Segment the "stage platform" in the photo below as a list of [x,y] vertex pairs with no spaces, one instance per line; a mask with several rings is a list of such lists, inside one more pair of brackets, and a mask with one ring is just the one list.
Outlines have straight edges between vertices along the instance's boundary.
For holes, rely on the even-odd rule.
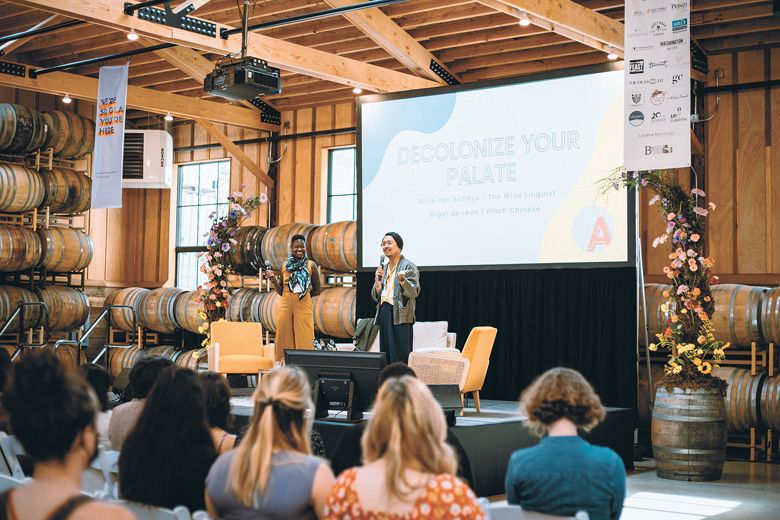
[[[490,496],[504,493],[504,478],[511,453],[518,449],[535,445],[539,440],[522,425],[524,418],[518,414],[518,403],[511,401],[482,400],[481,413],[470,407],[466,407],[464,416],[459,416],[452,430],[463,446],[469,459],[475,491],[480,496]],[[583,436],[593,444],[610,447],[620,455],[627,469],[633,468],[634,409],[607,408],[607,418],[592,433]],[[345,429],[352,427],[353,423],[337,420],[324,419],[315,421],[314,427],[322,436],[327,457],[331,457],[341,435]],[[236,396],[230,401],[239,427],[245,424],[253,409],[250,396]]]

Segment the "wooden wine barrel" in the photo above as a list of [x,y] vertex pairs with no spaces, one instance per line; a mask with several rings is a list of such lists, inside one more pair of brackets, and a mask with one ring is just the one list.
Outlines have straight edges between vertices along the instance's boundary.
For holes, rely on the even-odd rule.
[[703,481],[720,479],[725,458],[726,440],[728,430],[723,395],[716,389],[684,390],[677,388],[671,391],[662,386],[657,391],[653,413],[651,432],[653,451],[656,462],[656,469],[658,477],[676,480]]
[[711,321],[717,337],[737,345],[750,345],[752,341],[761,342],[760,326],[760,311],[766,288],[732,284],[719,284],[712,286],[712,296],[715,308]]
[[49,128],[42,113],[20,105],[3,103],[0,107],[0,151],[12,153],[26,153],[43,147],[48,139]]
[[40,206],[44,198],[44,181],[42,175],[35,171],[20,165],[4,163],[0,163],[0,212],[19,213],[29,211]]
[[140,348],[140,347],[135,346],[121,349],[114,348],[109,350],[109,362],[110,372],[113,377],[117,377],[125,368],[131,368],[142,358],[146,356],[146,350]]
[[[657,342],[656,334],[663,332],[666,325],[666,318],[665,314],[661,309],[662,304],[668,300],[662,294],[667,290],[671,291],[671,285],[655,284],[645,284],[644,288],[649,326],[648,332],[649,342],[652,343]],[[645,346],[645,338],[644,329],[645,325],[643,312],[640,312],[639,321],[639,344]]]
[[52,170],[44,170],[41,174],[44,186],[44,197],[39,207],[43,208],[49,206],[51,214],[73,214],[82,213],[90,208],[91,200],[91,190],[92,182],[89,177],[81,173],[56,168]]
[[42,252],[41,241],[34,231],[20,226],[0,225],[0,272],[14,272],[28,270],[38,264],[42,256]]
[[180,355],[181,351],[176,350],[176,347],[172,346],[157,346],[146,350],[147,357],[156,356],[165,358],[175,362],[176,358]]
[[47,229],[38,227],[38,234],[42,247],[42,257],[39,265],[43,266],[50,272],[60,273],[77,272],[88,266],[92,259],[93,253],[93,244],[90,236],[78,229],[51,226]]
[[309,237],[308,248],[311,252],[312,259],[320,266],[338,272],[348,272],[357,270],[357,254],[356,221],[342,221],[320,226],[314,229]]
[[274,291],[273,291],[259,293],[257,309],[259,320],[263,327],[263,329],[275,333],[277,320],[276,316],[282,298]]
[[159,332],[169,333],[174,332],[177,326],[175,315],[175,303],[178,296],[185,291],[174,288],[162,288],[152,290],[144,294],[139,305],[138,319],[143,327]]
[[194,350],[181,351],[174,361],[174,365],[181,367],[188,368],[192,370],[197,371],[199,367],[201,351],[200,349],[192,349]]
[[324,334],[339,338],[352,338],[355,332],[355,288],[335,287],[323,291],[320,295],[313,298],[313,309],[315,329]]
[[176,300],[174,317],[179,328],[192,332],[199,333],[198,328],[204,323],[199,316],[202,306],[198,298],[198,291],[188,291],[180,294]]
[[[650,428],[652,413],[651,398],[648,390],[649,382],[646,365],[643,358],[639,364],[637,384],[637,427],[642,428]],[[654,397],[664,375],[664,365],[651,365],[651,370],[653,387],[652,392]]]
[[761,389],[764,384],[766,373],[759,373],[754,376],[750,375],[750,370],[732,367],[718,367],[713,370],[714,375],[728,382],[726,397],[726,412],[728,429],[732,432],[742,432],[749,431],[751,427],[761,427],[761,421],[759,415]]
[[759,408],[763,426],[776,431],[780,430],[780,375],[771,376],[766,378],[762,387]]
[[260,306],[262,298],[260,290],[248,288],[243,288],[234,292],[230,297],[226,317],[228,321],[255,322],[261,322],[260,317]]
[[64,158],[73,159],[78,158],[92,151],[94,144],[94,121],[70,112],[52,111],[44,114],[45,121],[51,121],[51,137],[48,141],[53,150],[54,155]]
[[85,364],[87,363],[86,355],[83,347],[80,354],[80,363],[77,360],[77,356],[78,350],[76,346],[72,345],[60,345],[55,352],[59,360],[69,369],[75,370],[80,364]]
[[267,228],[260,226],[245,226],[238,229],[234,237],[237,242],[227,254],[227,258],[231,265],[235,273],[247,275],[257,275],[261,267],[265,268],[261,250],[263,236],[265,235]]
[[276,227],[267,230],[262,239],[261,255],[264,260],[270,262],[273,269],[279,271],[285,263],[289,255],[290,247],[290,239],[297,234],[304,235],[307,239],[307,250],[311,259],[311,251],[309,247],[308,237],[317,226],[311,224],[297,223],[292,223]]
[[[20,287],[10,286],[0,286],[0,327],[4,326],[7,321],[17,308],[20,302],[31,303],[40,301],[33,292]],[[39,324],[41,313],[41,307],[27,306],[24,310],[24,329],[33,328]],[[17,332],[20,317],[16,317],[9,332]]]
[[[106,297],[105,305],[124,305],[131,306],[135,313],[136,325],[140,326],[140,304],[143,298],[150,290],[144,288],[133,287],[118,290]],[[133,331],[133,313],[128,309],[116,309],[111,311],[111,322],[114,327],[126,331]]]
[[39,289],[35,291],[40,301],[46,304],[48,311],[48,329],[54,331],[68,331],[76,329],[85,324],[89,316],[89,304],[87,296],[81,291],[74,288],[62,286],[49,286],[43,289]]
[[780,344],[780,287],[768,288],[761,305],[761,317],[760,321],[761,335],[764,341],[768,343],[771,342],[777,345]]

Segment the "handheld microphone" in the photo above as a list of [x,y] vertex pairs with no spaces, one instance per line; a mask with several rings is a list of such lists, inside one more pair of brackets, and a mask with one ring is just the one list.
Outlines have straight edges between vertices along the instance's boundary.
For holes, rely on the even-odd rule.
[[379,265],[380,267],[384,267],[385,254],[381,254],[380,257]]

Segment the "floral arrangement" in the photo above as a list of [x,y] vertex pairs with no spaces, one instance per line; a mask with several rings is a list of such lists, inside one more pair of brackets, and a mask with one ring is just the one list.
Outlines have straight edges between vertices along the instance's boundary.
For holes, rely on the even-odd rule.
[[215,212],[211,213],[212,225],[209,232],[203,236],[207,237],[207,251],[201,255],[206,259],[199,269],[207,276],[208,281],[203,285],[198,286],[198,300],[201,305],[199,316],[203,323],[199,328],[199,333],[207,335],[202,343],[204,347],[210,344],[210,323],[225,319],[230,294],[227,281],[227,274],[232,271],[229,253],[236,243],[234,237],[243,220],[253,211],[268,200],[267,196],[264,192],[258,197],[252,197],[244,198],[244,194],[240,192],[235,192],[228,197],[228,206],[226,214],[220,216]]
[[686,192],[678,183],[674,171],[627,172],[621,168],[605,181],[606,186],[618,189],[622,186],[632,189],[646,188],[654,193],[648,205],[657,205],[666,223],[665,232],[653,240],[653,248],[669,243],[671,251],[668,258],[671,264],[663,268],[671,283],[671,289],[662,294],[666,300],[661,307],[667,322],[664,331],[656,335],[658,341],[649,345],[649,350],[655,351],[660,348],[669,351],[669,360],[666,365],[664,382],[667,387],[693,388],[702,387],[714,387],[725,391],[725,381],[711,375],[712,369],[725,359],[725,351],[731,344],[717,340],[710,319],[714,310],[714,304],[710,286],[717,283],[717,277],[710,274],[715,261],[705,255],[705,225],[708,214],[717,208],[713,202],[705,203],[706,193],[698,187]]

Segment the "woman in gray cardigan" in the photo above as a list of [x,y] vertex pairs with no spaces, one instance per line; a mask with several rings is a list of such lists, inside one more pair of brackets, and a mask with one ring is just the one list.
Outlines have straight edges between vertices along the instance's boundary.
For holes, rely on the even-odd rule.
[[380,327],[380,350],[387,353],[388,363],[399,362],[407,363],[413,344],[413,325],[415,318],[416,299],[420,292],[419,273],[417,267],[402,255],[403,239],[396,232],[387,232],[384,237],[381,244],[383,255],[387,257],[387,263],[382,261],[375,274],[375,282],[372,289],[372,297],[377,303],[375,322]]

